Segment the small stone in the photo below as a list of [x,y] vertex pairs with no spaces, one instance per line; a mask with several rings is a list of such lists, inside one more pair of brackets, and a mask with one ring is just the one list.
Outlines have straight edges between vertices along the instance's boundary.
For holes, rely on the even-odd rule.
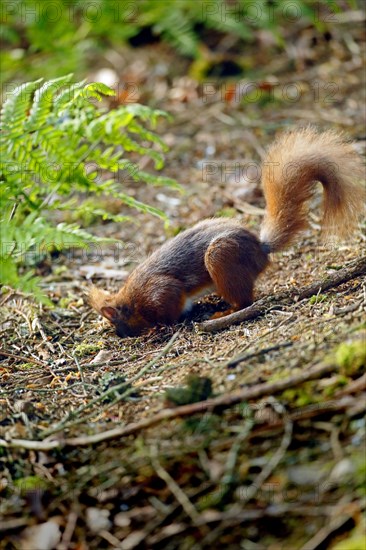
[[86,523],[89,528],[93,533],[97,533],[103,530],[108,530],[111,526],[111,522],[109,519],[110,512],[105,509],[91,507],[86,510]]
[[90,361],[90,364],[96,363],[103,362],[107,363],[111,361],[113,357],[113,352],[111,351],[104,350],[100,350],[96,356]]
[[29,527],[24,530],[21,535],[21,546],[22,550],[52,550],[57,546],[61,539],[61,534],[59,525],[51,520],[45,523]]
[[126,512],[120,512],[116,514],[114,518],[114,524],[118,527],[128,527],[131,523],[131,519]]
[[301,466],[294,466],[289,468],[287,472],[289,481],[297,485],[302,486],[314,486],[318,484],[324,476],[324,474],[321,469],[315,466],[299,465]]

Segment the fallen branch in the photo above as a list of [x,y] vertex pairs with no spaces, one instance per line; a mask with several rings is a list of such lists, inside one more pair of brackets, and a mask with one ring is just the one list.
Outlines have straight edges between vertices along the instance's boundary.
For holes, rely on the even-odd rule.
[[295,301],[299,301],[340,285],[366,273],[366,257],[362,257],[349,263],[346,267],[339,270],[322,280],[307,286],[301,290],[292,290],[272,296],[268,296],[258,301],[246,308],[220,318],[199,323],[197,325],[198,330],[206,332],[213,332],[227,328],[232,325],[243,321],[256,318],[265,314],[270,307],[277,306],[290,305]]
[[75,447],[93,445],[109,440],[117,439],[128,436],[153,426],[164,421],[193,415],[199,413],[232,407],[239,403],[284,391],[284,390],[321,377],[326,374],[334,371],[337,367],[333,364],[322,363],[283,380],[278,380],[274,382],[264,383],[196,403],[185,405],[172,409],[165,409],[153,416],[124,426],[88,436],[80,436],[76,438],[38,441],[15,439],[7,441],[0,438],[0,447],[17,447],[30,450],[40,450],[44,451],[63,448],[67,446]]
[[42,367],[47,367],[47,364],[36,359],[32,357],[29,357],[21,355],[17,355],[6,351],[2,348],[0,348],[0,356],[8,357],[14,359],[27,363],[32,363]]

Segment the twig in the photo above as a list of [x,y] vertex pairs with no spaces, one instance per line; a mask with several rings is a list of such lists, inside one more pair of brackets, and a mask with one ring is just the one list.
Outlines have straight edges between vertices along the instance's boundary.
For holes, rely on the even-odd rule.
[[364,301],[363,299],[358,301],[354,303],[349,305],[342,308],[333,307],[333,314],[336,315],[341,315],[349,313],[355,311],[360,308],[360,307]]
[[117,548],[121,549],[122,548],[120,540],[107,530],[104,529],[99,532],[100,536],[106,540],[109,544],[111,548]]
[[245,423],[243,427],[236,438],[228,454],[228,457],[225,466],[225,470],[223,475],[221,479],[221,483],[224,487],[232,483],[238,453],[242,444],[247,438],[254,424],[254,420],[250,417]]
[[187,496],[184,492],[170,475],[161,465],[158,459],[158,451],[156,445],[152,445],[150,453],[151,462],[158,475],[167,485],[171,492],[195,525],[197,525],[199,518],[199,514],[194,506]]
[[67,516],[66,524],[62,538],[61,542],[58,546],[58,550],[67,550],[70,546],[71,540],[75,529],[78,516],[75,511],[70,511]]
[[77,366],[80,377],[81,383],[83,388],[83,392],[84,396],[87,396],[87,386],[85,382],[84,375],[82,368],[75,354],[72,354],[72,356]]
[[26,440],[14,439],[10,441],[7,441],[3,439],[0,439],[0,447],[17,447],[22,448],[28,450],[45,451],[49,451],[53,449],[61,448],[64,446],[61,441],[54,440],[50,441],[40,441]]
[[[52,393],[56,395],[60,392],[68,392],[82,385],[82,382],[77,382],[66,387],[60,387],[49,389],[30,388],[26,386],[16,386],[9,390],[4,390],[0,389],[0,396],[12,394],[19,392],[25,391],[30,394],[32,393],[41,394]],[[85,387],[95,389],[95,384],[85,384]]]
[[212,332],[226,328],[234,324],[247,320],[256,318],[265,314],[270,306],[275,302],[279,305],[289,305],[295,301],[299,301],[311,297],[321,291],[325,291],[366,273],[366,256],[349,263],[346,267],[339,270],[322,280],[312,284],[306,287],[302,290],[292,290],[272,296],[266,297],[256,302],[249,307],[220,318],[196,324],[198,329],[205,332]]
[[293,342],[289,341],[289,342],[280,343],[276,345],[270,346],[257,351],[258,352],[252,352],[240,354],[228,361],[227,366],[229,368],[233,368],[240,363],[259,355],[263,355],[272,351],[276,351],[282,348],[293,346]]
[[[285,425],[284,434],[280,446],[258,475],[252,484],[246,489],[245,498],[240,500],[242,505],[250,501],[260,489],[264,482],[277,466],[283,457],[287,449],[291,442],[293,427],[293,421],[287,416],[285,419]],[[276,403],[276,410],[280,406],[283,416],[286,410],[278,403]]]
[[32,322],[32,329],[33,331],[35,327],[36,328],[38,329],[41,335],[43,341],[48,348],[52,353],[55,353],[55,349],[53,345],[48,339],[41,324],[40,320],[38,316],[35,316]]
[[33,333],[32,324],[28,316],[22,311],[17,308],[14,308],[14,311],[19,315],[23,317],[28,325],[28,329],[30,334],[32,335]]
[[12,358],[17,360],[36,364],[43,367],[47,367],[47,364],[40,361],[31,357],[27,357],[22,355],[16,355],[12,353],[7,352],[1,348],[0,349],[0,356],[2,355],[6,357]]
[[277,393],[283,391],[288,388],[299,385],[307,381],[316,379],[330,372],[334,371],[337,367],[333,364],[320,364],[307,370],[301,372],[284,380],[278,380],[274,382],[259,384],[249,388],[245,388],[240,390],[201,402],[185,405],[172,409],[164,409],[155,415],[127,425],[109,430],[101,433],[97,433],[89,436],[81,436],[74,438],[39,442],[30,440],[14,439],[7,441],[0,439],[0,447],[18,447],[37,450],[49,450],[57,448],[93,445],[104,441],[122,438],[150,427],[164,421],[179,418],[220,408],[228,408],[242,402]]

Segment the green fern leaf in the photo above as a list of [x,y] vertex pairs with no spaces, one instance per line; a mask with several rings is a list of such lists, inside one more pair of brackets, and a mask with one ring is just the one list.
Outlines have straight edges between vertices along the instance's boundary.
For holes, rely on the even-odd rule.
[[54,79],[44,83],[41,87],[36,90],[34,97],[32,106],[29,117],[25,126],[25,131],[30,131],[38,129],[44,125],[50,112],[52,111],[53,103],[53,99],[58,90],[62,88],[71,79],[72,75],[67,75],[67,76]]
[[16,88],[10,97],[5,102],[1,110],[2,128],[2,140],[6,139],[7,140],[14,139],[15,137],[23,132],[23,128],[27,117],[27,113],[31,104],[33,93],[42,79],[36,81],[23,84]]

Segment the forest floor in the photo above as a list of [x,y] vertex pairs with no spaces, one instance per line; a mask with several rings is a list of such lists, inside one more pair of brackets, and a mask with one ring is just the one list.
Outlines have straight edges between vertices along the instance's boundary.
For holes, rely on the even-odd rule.
[[[305,299],[274,303],[263,315],[217,332],[204,332],[196,324],[224,306],[214,295],[201,299],[186,322],[136,338],[121,339],[88,305],[86,296],[91,283],[109,290],[117,290],[132,267],[173,234],[208,216],[230,216],[241,220],[249,229],[258,234],[264,207],[257,166],[275,135],[289,125],[313,123],[322,128],[340,128],[352,137],[360,154],[365,154],[366,137],[363,118],[365,99],[362,60],[364,33],[358,25],[339,26],[333,35],[315,43],[305,30],[293,39],[293,56],[266,57],[264,48],[247,52],[254,92],[215,78],[201,85],[190,76],[181,76],[186,67],[163,45],[119,52],[114,70],[122,82],[135,82],[134,99],[165,110],[174,116],[158,130],[170,147],[163,174],[178,179],[185,193],[126,182],[126,190],[138,199],[164,209],[172,223],[165,229],[162,220],[134,212],[135,223],[91,225],[94,234],[122,239],[124,245],[63,254],[37,266],[45,291],[56,305],[52,310],[35,304],[25,296],[5,289],[1,296],[0,407],[0,547],[29,549],[146,548],[182,549],[221,548],[253,550],[362,550],[365,546],[363,513],[365,508],[365,450],[366,280],[361,275]],[[333,245],[320,242],[318,208],[315,202],[310,229],[295,247],[276,255],[256,286],[256,299],[301,289],[352,264],[366,244],[361,230],[351,240]],[[91,76],[96,80],[104,60]],[[200,406],[183,405],[202,400]]]

